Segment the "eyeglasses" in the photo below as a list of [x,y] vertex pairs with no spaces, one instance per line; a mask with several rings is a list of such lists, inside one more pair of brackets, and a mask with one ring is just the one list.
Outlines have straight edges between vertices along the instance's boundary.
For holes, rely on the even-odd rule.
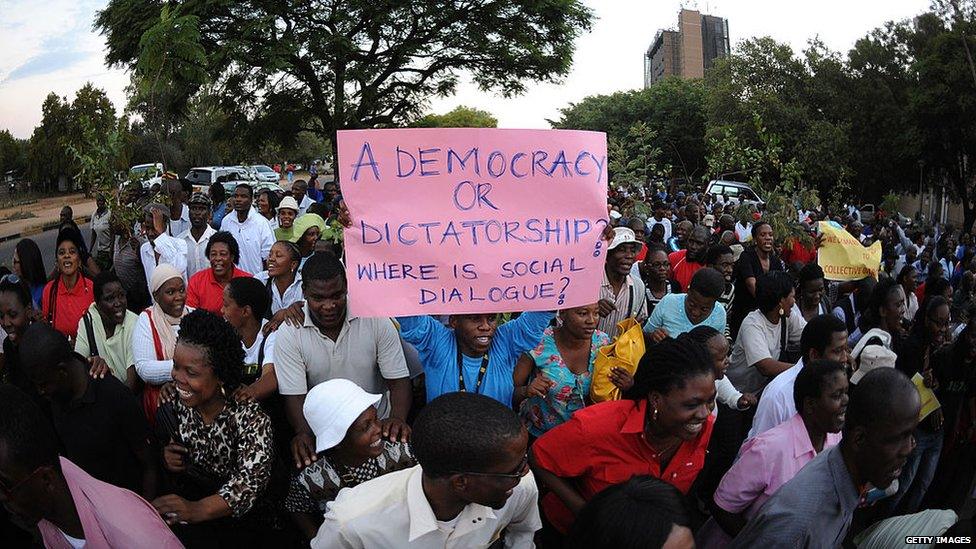
[[9,500],[17,490],[30,480],[40,471],[48,466],[40,466],[36,468],[28,475],[13,485],[8,487],[3,480],[0,480],[0,492],[5,500]]
[[466,472],[456,471],[452,473],[466,475],[499,478],[511,480],[518,480],[525,476],[529,472],[528,459],[528,454],[526,454],[516,469],[511,473],[498,473],[476,472]]

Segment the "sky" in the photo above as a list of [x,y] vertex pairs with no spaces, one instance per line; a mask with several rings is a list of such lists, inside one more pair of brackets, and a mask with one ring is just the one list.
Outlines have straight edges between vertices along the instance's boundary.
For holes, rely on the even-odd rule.
[[[640,88],[643,84],[643,56],[658,29],[676,27],[678,10],[684,7],[728,19],[733,48],[744,39],[768,35],[800,52],[811,38],[817,37],[833,50],[847,52],[856,40],[887,21],[910,18],[928,9],[929,0],[711,0],[707,1],[647,0],[583,0],[597,15],[592,30],[578,39],[571,73],[558,84],[529,84],[527,94],[507,99],[489,92],[483,92],[463,78],[456,95],[431,101],[429,111],[442,114],[461,104],[489,111],[497,118],[501,128],[550,128],[547,119],[558,119],[560,109],[591,95]],[[91,28],[95,15],[109,0],[0,0],[0,127],[20,138],[28,138],[41,119],[41,104],[50,91],[69,98],[88,81],[105,90],[119,111],[124,107],[128,75],[123,71],[105,67],[105,40]]]

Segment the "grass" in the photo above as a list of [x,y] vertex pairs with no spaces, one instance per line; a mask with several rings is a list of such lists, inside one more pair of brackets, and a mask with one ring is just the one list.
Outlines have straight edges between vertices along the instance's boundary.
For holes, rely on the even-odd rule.
[[3,218],[2,217],[3,221],[14,221],[18,220],[36,218],[37,216],[33,213],[29,211],[21,210]]

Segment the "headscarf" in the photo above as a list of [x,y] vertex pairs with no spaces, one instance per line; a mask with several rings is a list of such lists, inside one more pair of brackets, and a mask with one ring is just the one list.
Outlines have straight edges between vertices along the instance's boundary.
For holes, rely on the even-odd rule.
[[166,282],[174,278],[182,278],[183,274],[170,264],[163,263],[156,266],[151,275],[150,288],[153,304],[151,308],[153,323],[160,341],[163,354],[162,360],[171,360],[174,354],[177,336],[173,326],[179,325],[181,318],[189,312],[190,308],[184,305],[181,317],[173,317],[164,312],[156,299],[155,294]]
[[311,213],[306,213],[295,220],[293,227],[293,233],[289,240],[294,243],[298,243],[304,235],[307,230],[312,227],[318,227],[321,233],[325,233],[326,225],[322,217],[317,214]]

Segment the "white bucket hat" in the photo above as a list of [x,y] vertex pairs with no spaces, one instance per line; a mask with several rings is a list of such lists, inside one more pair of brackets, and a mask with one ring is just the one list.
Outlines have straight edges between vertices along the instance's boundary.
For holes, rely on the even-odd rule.
[[897,355],[889,349],[880,345],[868,345],[861,351],[858,369],[851,375],[850,382],[855,385],[866,375],[873,370],[887,367],[894,368],[897,360]]
[[307,393],[303,408],[304,415],[315,436],[315,445],[317,453],[334,447],[342,441],[351,425],[369,407],[374,405],[381,399],[381,395],[369,394],[350,380],[338,378],[326,381],[315,386]]
[[300,211],[297,201],[293,197],[289,195],[284,197],[279,204],[278,208],[279,212],[282,209],[290,209],[296,212],[296,213]]
[[634,242],[637,242],[635,233],[632,229],[624,227],[618,227],[613,229],[614,231],[614,236],[607,249],[612,250],[622,244]]

